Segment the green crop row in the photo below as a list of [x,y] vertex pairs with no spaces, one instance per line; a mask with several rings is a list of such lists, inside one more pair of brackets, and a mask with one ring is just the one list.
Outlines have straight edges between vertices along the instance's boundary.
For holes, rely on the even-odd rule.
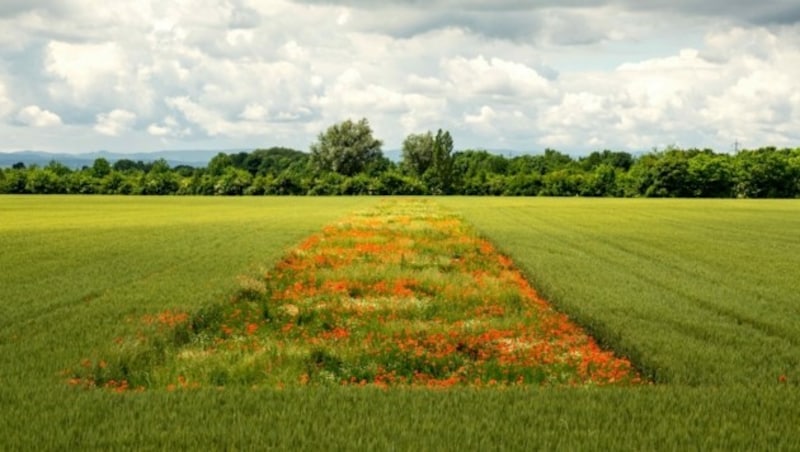
[[800,203],[789,201],[616,200],[486,199],[479,205],[467,199],[455,200],[444,199],[440,202],[459,212],[514,257],[543,295],[611,346],[630,357],[658,383],[696,385],[721,385],[738,384],[759,387],[775,385],[781,378],[796,386],[800,381],[800,279],[797,275],[800,262]]
[[250,449],[545,450],[708,450],[798,450],[800,442],[795,420],[800,418],[800,358],[796,270],[800,265],[800,204],[794,201],[691,201],[447,198],[436,201],[467,219],[525,270],[536,288],[608,346],[633,359],[658,384],[640,388],[508,388],[504,390],[432,390],[319,387],[278,390],[239,388],[117,393],[71,387],[61,371],[114,345],[116,338],[134,334],[142,317],[171,309],[195,312],[235,292],[238,275],[257,273],[272,266],[286,250],[331,221],[377,201],[364,198],[229,198],[0,197],[0,450]]

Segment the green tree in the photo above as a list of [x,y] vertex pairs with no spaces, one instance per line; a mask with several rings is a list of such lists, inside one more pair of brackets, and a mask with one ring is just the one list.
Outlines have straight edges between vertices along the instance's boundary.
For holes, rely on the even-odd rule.
[[257,149],[250,153],[244,160],[244,168],[253,175],[267,175],[265,174],[277,175],[287,170],[306,170],[308,165],[309,155],[310,154],[293,149],[281,147],[274,147],[267,149]]
[[688,174],[690,182],[691,195],[697,197],[732,197],[734,186],[733,170],[729,155],[716,155],[709,151],[697,154],[690,158],[688,164]]
[[112,171],[102,179],[100,185],[100,190],[106,194],[130,194],[133,190],[133,182],[124,174],[118,171]]
[[23,164],[23,168],[13,168],[6,173],[4,183],[4,193],[15,194],[19,194],[26,193],[27,179],[27,171],[25,170]]
[[616,152],[608,150],[605,150],[601,152],[593,152],[587,156],[580,158],[579,162],[582,168],[587,171],[591,171],[604,164],[627,171],[632,165],[634,160],[632,155],[626,152]]
[[480,195],[487,194],[486,184],[488,175],[493,174],[506,175],[509,165],[509,161],[501,155],[492,154],[484,150],[466,150],[455,152],[452,156],[452,170],[451,174],[453,186],[456,187],[455,191],[467,195]]
[[800,147],[792,151],[788,158],[788,164],[791,172],[794,176],[795,181],[794,192],[794,197],[800,197]]
[[252,177],[250,173],[244,170],[232,167],[228,167],[222,175],[217,178],[214,188],[215,195],[243,195],[252,182]]
[[51,160],[45,168],[51,171],[57,175],[62,178],[71,173],[73,171],[69,167],[55,160]]
[[285,172],[273,179],[266,189],[265,194],[272,195],[299,195],[307,193],[307,188],[299,178],[295,175]]
[[235,153],[229,155],[231,162],[232,166],[239,169],[247,169],[246,165],[246,161],[250,154],[251,153],[245,152],[241,152]]
[[577,173],[572,170],[566,169],[560,169],[548,173],[544,175],[542,181],[543,185],[540,194],[546,196],[576,196],[586,191],[586,178],[583,173]]
[[423,180],[433,194],[450,194],[452,185],[453,157],[452,158],[453,147],[453,141],[449,132],[439,129],[434,139],[432,153],[431,165],[423,175]]
[[160,195],[175,194],[180,187],[177,175],[171,171],[168,163],[162,158],[153,162],[149,170],[144,176],[140,184],[141,194],[150,195]]
[[416,177],[404,174],[396,169],[383,172],[379,177],[386,194],[391,195],[421,195],[429,193],[423,183]]
[[687,197],[692,195],[692,183],[690,179],[688,156],[686,152],[674,149],[663,152],[648,154],[637,160],[631,168],[629,182],[633,185],[628,188],[633,190],[633,195],[643,195],[647,197]]
[[342,194],[342,185],[347,178],[337,173],[329,172],[321,175],[313,179],[308,194],[311,195],[338,195]]
[[90,169],[83,169],[85,170],[76,171],[69,174],[66,178],[65,183],[67,192],[73,194],[96,194],[100,189],[100,184],[98,180],[94,178]]
[[107,159],[101,157],[94,160],[92,168],[92,173],[95,178],[101,179],[110,173],[112,170],[111,164],[109,163]]
[[365,118],[357,122],[350,120],[332,126],[318,136],[318,141],[311,146],[311,162],[316,170],[322,172],[331,171],[347,176],[353,176],[364,171],[371,163],[380,160],[383,156],[381,150],[382,142],[374,138],[368,122]]
[[414,176],[421,177],[431,166],[433,162],[434,144],[434,135],[429,131],[423,134],[411,134],[406,137],[402,145],[402,159],[401,164],[402,168]]
[[735,192],[738,197],[757,198],[794,197],[797,195],[798,179],[800,175],[794,174],[794,168],[790,163],[790,150],[779,151],[771,147],[750,151],[745,151],[738,153],[735,159],[736,177],[736,185]]
[[33,167],[28,170],[28,175],[26,187],[26,192],[34,194],[46,194],[63,193],[67,190],[60,177],[54,172],[47,168],[41,168]]
[[112,170],[123,172],[127,172],[135,170],[144,170],[144,165],[141,161],[135,162],[129,159],[120,159],[115,162],[112,166]]
[[188,178],[193,176],[196,171],[194,167],[185,164],[181,164],[174,167],[172,171],[176,173],[180,176],[184,178]]
[[602,163],[593,169],[594,170],[587,179],[582,195],[603,197],[606,196],[616,196],[620,195],[617,186],[617,174],[615,168],[611,165],[607,163]]
[[233,161],[230,155],[220,152],[215,156],[211,159],[207,167],[208,173],[215,177],[220,176],[226,171],[226,169],[233,166]]
[[542,176],[536,172],[526,174],[520,173],[511,175],[506,178],[506,186],[504,194],[514,196],[537,196],[541,190],[543,185]]
[[571,166],[574,162],[570,156],[553,149],[547,148],[541,156],[545,173],[563,169]]

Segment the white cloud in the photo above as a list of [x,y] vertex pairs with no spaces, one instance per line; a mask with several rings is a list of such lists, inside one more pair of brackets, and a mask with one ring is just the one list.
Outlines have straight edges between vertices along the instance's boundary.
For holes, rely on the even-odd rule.
[[169,135],[171,131],[170,128],[163,125],[155,124],[150,124],[147,129],[147,132],[153,136],[162,137]]
[[490,128],[492,127],[492,123],[497,116],[497,113],[489,106],[484,105],[480,109],[479,113],[473,115],[467,114],[465,115],[464,120],[467,124],[474,125],[481,127]]
[[346,25],[349,22],[351,14],[349,9],[343,9],[338,13],[336,21],[337,25],[342,26]]
[[303,62],[308,61],[309,55],[308,50],[301,46],[294,40],[289,40],[281,49],[282,52],[288,60],[291,60]]
[[130,130],[133,125],[135,124],[137,116],[135,113],[120,109],[116,109],[107,113],[97,115],[97,121],[94,127],[95,131],[103,135],[112,136],[118,136]]
[[447,108],[448,104],[446,98],[442,97],[427,96],[420,94],[408,94],[404,96],[404,100],[407,111],[400,119],[405,134],[416,133],[442,126],[447,122]]
[[319,101],[321,105],[330,107],[340,112],[344,116],[365,116],[365,113],[370,112],[381,114],[390,113],[403,113],[406,108],[405,101],[401,92],[376,84],[367,82],[358,70],[349,69],[340,75],[332,86]]
[[50,42],[46,48],[47,55],[45,66],[45,70],[59,79],[64,81],[66,85],[57,84],[52,87],[52,92],[58,96],[70,97],[79,101],[90,99],[90,94],[95,91],[109,79],[114,83],[114,79],[124,70],[123,61],[124,57],[119,46],[114,43],[90,44],[74,44],[62,42]]
[[[795,82],[800,75],[800,27],[789,20],[795,8],[767,0],[785,19],[768,18],[764,9],[736,1],[742,13],[682,2],[646,4],[627,0],[611,2],[523,2],[518,0],[457,2],[440,0],[418,9],[407,2],[318,2],[232,0],[107,2],[38,0],[0,7],[0,117],[10,124],[64,124],[94,148],[122,146],[137,150],[161,143],[189,146],[201,142],[217,147],[283,145],[305,148],[321,130],[342,119],[366,117],[387,148],[398,148],[406,134],[446,128],[452,132],[458,147],[506,147],[530,150],[555,145],[581,153],[603,147],[640,150],[671,143],[725,149],[735,138],[749,145],[795,145],[800,138],[800,99]],[[36,140],[62,141],[53,132]]]
[[184,115],[186,119],[198,125],[210,136],[233,136],[242,134],[247,135],[258,135],[265,134],[267,130],[264,124],[258,121],[230,121],[225,118],[218,112],[201,105],[187,97],[167,98],[167,104]]
[[168,138],[178,138],[187,137],[192,135],[192,131],[190,127],[182,127],[178,121],[172,116],[166,116],[161,123],[151,123],[147,129],[147,133],[155,137]]
[[268,110],[263,106],[259,104],[255,103],[249,103],[238,117],[248,121],[263,121],[268,118]]
[[461,57],[445,60],[442,64],[443,70],[452,86],[452,91],[458,95],[487,95],[497,98],[511,98],[526,97],[549,94],[551,89],[547,80],[539,75],[537,71],[525,65],[495,57],[487,59],[481,55],[471,59]]
[[51,127],[61,125],[62,121],[58,115],[50,111],[42,109],[36,105],[30,105],[20,110],[16,117],[19,122],[28,126],[35,127]]
[[8,97],[7,91],[4,83],[0,80],[0,118],[2,118],[9,114],[13,109],[14,105],[13,101]]

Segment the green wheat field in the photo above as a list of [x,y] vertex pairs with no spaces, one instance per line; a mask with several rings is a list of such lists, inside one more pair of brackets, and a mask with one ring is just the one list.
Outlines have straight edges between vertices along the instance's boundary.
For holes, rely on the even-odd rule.
[[142,318],[170,310],[193,313],[233,296],[243,275],[261,275],[310,235],[350,213],[379,205],[381,198],[315,198],[311,197],[213,198],[69,197],[3,196],[0,205],[0,450],[173,449],[210,449],[579,450],[797,450],[800,446],[800,208],[798,201],[503,198],[426,198],[464,220],[514,262],[544,298],[593,335],[599,344],[629,359],[651,384],[627,387],[388,388],[319,385],[268,389],[232,385],[172,391],[156,388],[119,394],[109,390],[70,385],[65,371],[114,348],[116,338],[136,335]]

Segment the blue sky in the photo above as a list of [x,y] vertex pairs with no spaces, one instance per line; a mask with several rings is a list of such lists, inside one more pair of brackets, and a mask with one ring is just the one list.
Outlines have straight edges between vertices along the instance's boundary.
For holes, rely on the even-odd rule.
[[800,134],[800,4],[789,0],[607,1],[436,0],[427,1],[143,0],[100,2],[89,0],[3,0],[0,11],[0,151],[20,150],[145,152],[166,149],[233,149],[283,145],[305,150],[325,127],[348,118],[368,118],[385,149],[398,149],[406,135],[440,128],[451,130],[457,149],[480,148],[537,151],[550,147],[579,155],[604,148],[637,151],[673,145],[730,151],[735,140],[748,147],[768,145],[797,147]]

